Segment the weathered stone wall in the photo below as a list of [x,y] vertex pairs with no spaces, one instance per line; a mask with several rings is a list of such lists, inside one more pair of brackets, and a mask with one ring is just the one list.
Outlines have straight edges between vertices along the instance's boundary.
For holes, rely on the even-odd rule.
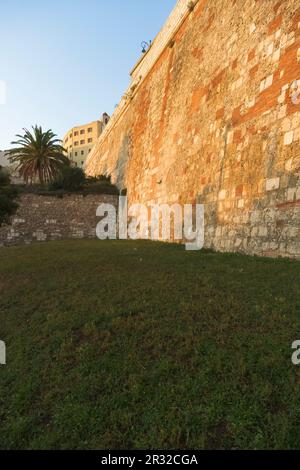
[[11,225],[4,225],[0,227],[0,245],[28,244],[37,241],[44,241],[66,239],[96,238],[96,226],[100,219],[96,215],[97,207],[102,203],[108,203],[117,206],[119,197],[106,195],[65,195],[61,198],[50,196],[40,196],[32,194],[23,194],[18,201],[19,207],[16,213],[12,218]]
[[204,203],[206,214],[206,246],[225,251],[239,251],[259,255],[300,257],[300,104],[293,104],[291,98],[295,79],[300,81],[300,0],[198,0],[193,10],[188,0],[179,0],[173,13],[148,52],[132,73],[132,83],[87,162],[86,171],[90,174],[110,173],[120,187],[127,188],[130,203]]

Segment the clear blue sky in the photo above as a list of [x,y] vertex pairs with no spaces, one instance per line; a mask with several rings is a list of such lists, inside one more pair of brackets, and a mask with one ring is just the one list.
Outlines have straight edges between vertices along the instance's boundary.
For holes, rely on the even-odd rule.
[[97,119],[104,111],[111,113],[129,84],[129,72],[141,54],[141,41],[153,39],[164,23],[177,0],[10,0],[1,2],[1,15],[0,38],[1,49],[0,62],[0,80],[5,81],[7,85],[7,104],[0,104],[0,149],[8,149],[16,133],[20,133],[22,128],[37,124],[50,128],[61,138],[70,127]]

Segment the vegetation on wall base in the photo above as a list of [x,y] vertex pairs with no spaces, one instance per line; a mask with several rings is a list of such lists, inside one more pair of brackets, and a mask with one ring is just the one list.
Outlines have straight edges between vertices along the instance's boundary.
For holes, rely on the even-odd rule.
[[18,206],[15,200],[18,194],[18,190],[10,184],[10,178],[9,174],[4,171],[5,170],[0,169],[0,226],[5,223],[9,223],[9,219],[15,212]]

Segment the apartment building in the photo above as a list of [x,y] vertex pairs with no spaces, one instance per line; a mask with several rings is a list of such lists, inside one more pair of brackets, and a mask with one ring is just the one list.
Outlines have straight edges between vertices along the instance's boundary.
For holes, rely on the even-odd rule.
[[104,113],[101,119],[84,125],[74,127],[67,132],[63,140],[63,145],[66,151],[67,156],[75,166],[82,168],[88,155],[91,151],[108,122],[111,117],[106,113]]

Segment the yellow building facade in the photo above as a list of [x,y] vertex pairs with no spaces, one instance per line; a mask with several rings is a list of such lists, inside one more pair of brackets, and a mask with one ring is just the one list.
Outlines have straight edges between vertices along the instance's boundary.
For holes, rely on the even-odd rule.
[[101,120],[94,121],[88,124],[83,125],[74,127],[67,132],[63,140],[63,146],[66,151],[66,154],[73,164],[78,167],[82,168],[84,165],[86,159],[96,143],[99,137],[103,131],[109,120],[109,115],[106,113],[104,113]]

